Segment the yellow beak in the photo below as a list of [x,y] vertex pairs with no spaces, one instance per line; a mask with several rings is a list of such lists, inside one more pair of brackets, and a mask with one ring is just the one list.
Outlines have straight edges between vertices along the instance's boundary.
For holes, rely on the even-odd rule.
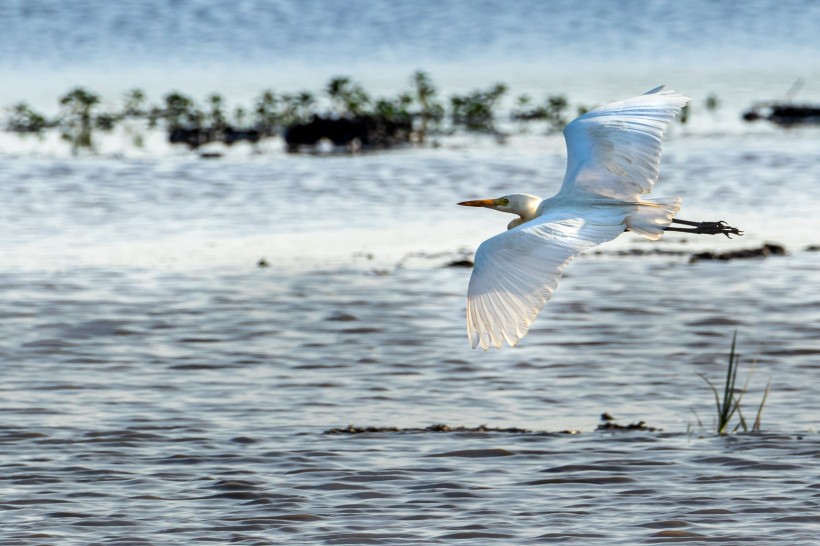
[[482,200],[476,200],[466,201],[458,203],[458,205],[466,206],[479,207],[487,207],[492,208],[498,205],[498,199],[484,199]]

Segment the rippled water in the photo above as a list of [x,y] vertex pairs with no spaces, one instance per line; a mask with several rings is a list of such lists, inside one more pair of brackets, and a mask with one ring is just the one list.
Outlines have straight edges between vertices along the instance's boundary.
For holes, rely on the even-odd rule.
[[[462,316],[469,269],[441,267],[506,225],[500,214],[454,207],[456,200],[518,190],[550,194],[564,170],[560,141],[545,139],[540,150],[521,146],[426,150],[337,158],[267,156],[231,161],[19,158],[0,164],[4,193],[0,318],[0,443],[0,542],[11,544],[189,544],[202,542],[262,544],[426,544],[635,543],[813,544],[818,524],[817,374],[820,345],[820,254],[806,249],[817,242],[820,157],[810,132],[776,137],[671,138],[657,194],[684,195],[686,218],[730,220],[748,232],[738,241],[671,236],[653,246],[627,237],[571,264],[558,292],[518,349],[488,352],[469,350]],[[724,437],[712,435],[713,398],[698,372],[721,383],[732,333],[737,328],[744,364],[757,360],[745,412],[753,414],[768,378],[774,383],[763,416],[763,433]],[[677,256],[618,256],[611,251],[626,248],[723,249],[753,246],[769,240],[786,245],[789,256],[724,263],[696,262]],[[330,428],[354,425],[420,427],[442,422],[457,426],[519,427],[546,433],[422,433],[322,434]],[[603,411],[625,424],[643,420],[661,432],[595,432]]]
[[[270,53],[295,56],[301,61],[323,62],[365,57],[384,62],[448,59],[472,60],[478,57],[516,55],[526,60],[540,59],[547,50],[575,58],[611,62],[614,57],[630,53],[640,55],[639,60],[690,61],[690,57],[718,50],[735,55],[746,53],[777,55],[786,51],[813,54],[820,43],[815,31],[820,12],[815,2],[804,0],[751,0],[730,9],[705,0],[694,0],[686,5],[671,1],[654,2],[650,7],[640,2],[611,3],[604,0],[592,0],[581,7],[568,0],[545,4],[536,0],[525,0],[505,5],[492,2],[404,0],[382,5],[356,0],[340,4],[291,0],[191,0],[180,2],[107,3],[100,0],[77,0],[70,5],[54,0],[34,0],[3,5],[0,14],[11,26],[2,38],[3,51],[18,57],[80,65],[126,56],[136,61],[201,60],[206,57],[237,61],[269,62]],[[608,45],[596,50],[587,44]]]

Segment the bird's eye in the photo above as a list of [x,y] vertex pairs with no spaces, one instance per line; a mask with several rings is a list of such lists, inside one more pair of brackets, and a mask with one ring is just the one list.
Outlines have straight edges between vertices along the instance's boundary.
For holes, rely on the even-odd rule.
[[501,199],[500,204],[503,206],[507,206],[509,203],[509,199],[503,198],[505,199]]

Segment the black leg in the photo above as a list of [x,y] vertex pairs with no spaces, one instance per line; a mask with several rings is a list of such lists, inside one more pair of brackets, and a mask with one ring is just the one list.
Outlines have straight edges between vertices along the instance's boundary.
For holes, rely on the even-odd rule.
[[729,239],[733,235],[743,236],[743,232],[737,228],[730,226],[723,221],[711,222],[695,222],[673,218],[672,223],[685,225],[694,227],[688,228],[667,227],[664,231],[671,231],[698,234],[710,234],[708,235],[725,234]]
[[671,223],[683,224],[681,225],[697,226],[702,223],[698,222],[694,222],[675,218],[673,218]]

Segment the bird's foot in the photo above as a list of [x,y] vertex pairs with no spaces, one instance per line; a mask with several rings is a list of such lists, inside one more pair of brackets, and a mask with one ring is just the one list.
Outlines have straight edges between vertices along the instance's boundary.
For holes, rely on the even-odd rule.
[[713,235],[722,234],[729,238],[733,235],[742,236],[743,232],[737,228],[729,225],[723,221],[719,221],[715,222],[702,222],[695,228],[697,233],[700,233]]
[[733,235],[742,236],[744,232],[737,228],[729,225],[725,221],[709,222],[693,222],[674,219],[673,223],[685,224],[693,227],[689,228],[666,227],[666,231],[675,231],[687,233],[715,235],[722,234],[729,238]]

